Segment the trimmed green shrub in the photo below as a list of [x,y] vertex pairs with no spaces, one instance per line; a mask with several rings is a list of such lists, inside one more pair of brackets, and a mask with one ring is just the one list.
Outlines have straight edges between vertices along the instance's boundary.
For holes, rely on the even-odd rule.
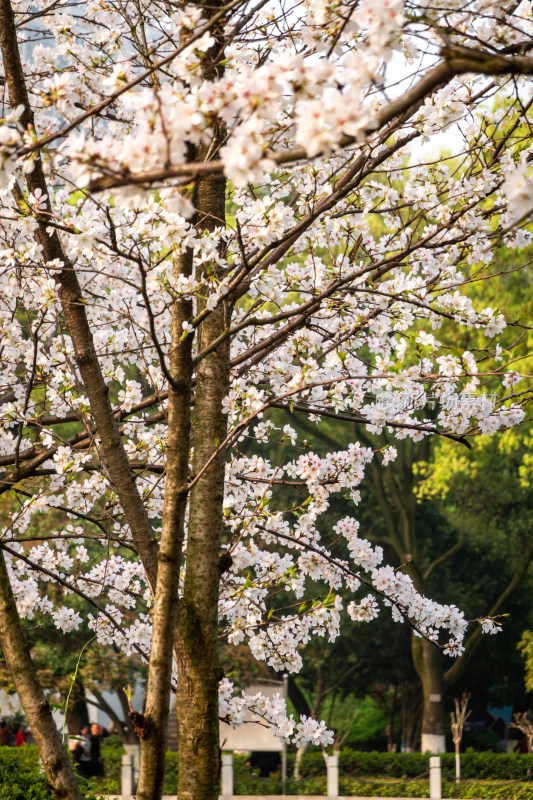
[[[340,794],[344,796],[429,798],[429,754],[409,754],[367,753],[346,749],[340,752]],[[443,766],[443,798],[476,798],[480,800],[533,800],[533,781],[527,782],[529,769],[533,776],[533,756],[486,753],[466,753],[461,756],[462,770],[462,782],[456,787],[454,754],[441,755]],[[325,763],[321,751],[310,751],[304,755],[301,766],[302,779],[296,782],[289,778],[287,782],[287,795],[327,795],[327,783]],[[236,795],[281,794],[281,783],[279,779],[256,777],[245,764],[247,756],[234,755],[234,791]],[[292,775],[294,755],[288,754],[288,776]]]
[[[26,745],[22,747],[0,747],[0,800],[54,800],[45,776],[40,767],[38,751],[35,745]],[[96,794],[89,789],[84,795],[87,800],[96,800]]]
[[480,800],[533,800],[533,782],[498,782],[494,781],[483,783],[472,781],[466,781],[460,783],[458,787],[453,784],[448,784],[445,795],[443,786],[443,797],[472,798],[476,798]]
[[177,793],[178,776],[178,756],[177,752],[167,751],[166,758],[165,778],[164,781],[163,793],[174,795]]
[[[428,778],[429,754],[415,754],[367,753],[345,749],[340,752],[340,794],[348,796],[429,798],[429,783]],[[461,782],[457,787],[454,782],[454,754],[441,755],[443,767],[443,798],[453,798],[485,800],[533,800],[533,780],[529,780],[528,771],[533,777],[533,755],[484,753],[461,754]],[[0,800],[53,800],[44,775],[39,768],[37,747],[31,745],[19,748],[0,747]],[[295,755],[288,755],[287,794],[327,795],[327,784],[325,763],[321,752],[311,751],[304,755],[301,767],[302,779],[297,782],[291,779]],[[115,736],[102,742],[102,754],[105,760],[106,777],[84,782],[86,800],[93,800],[102,794],[120,794],[120,772],[123,747]],[[281,777],[261,778],[252,774],[246,764],[247,756],[235,754],[234,759],[234,791],[236,795],[281,794]],[[168,752],[164,786],[164,794],[176,794],[178,773],[178,753]]]
[[53,800],[43,773],[39,772],[37,747],[28,745],[18,748],[5,746],[0,748],[0,800]]
[[[458,785],[448,781],[442,781],[442,798],[475,798],[479,800],[533,800],[533,782],[497,782],[463,781]],[[429,798],[429,780],[393,780],[381,783],[366,782],[359,779],[345,779],[340,780],[340,793],[348,796],[375,797],[384,797]]]
[[[411,753],[384,753],[355,751],[347,748],[340,751],[339,763],[341,775],[358,776],[383,776],[399,778],[416,778],[428,773],[429,767],[429,754]],[[482,780],[486,779],[497,780],[526,780],[533,775],[533,754],[501,754],[490,752],[468,752],[461,754],[461,777],[467,779]],[[321,751],[309,751],[304,756],[301,763],[300,771],[303,777],[312,777],[325,774],[325,764]],[[444,774],[453,779],[455,773],[455,757],[453,753],[441,754],[441,761]],[[294,756],[289,756],[289,773],[294,762]]]
[[[344,796],[414,798],[429,798],[429,780],[402,779],[374,780],[370,779],[341,777],[339,784],[340,794]],[[475,798],[479,800],[533,800],[533,782],[495,782],[463,781],[457,787],[454,782],[442,781],[442,798]],[[234,784],[234,794],[239,795],[267,795],[280,793],[280,782],[275,780],[251,776],[245,779],[240,777]],[[287,795],[327,795],[327,776],[317,776],[312,778],[304,779],[297,783],[291,780],[287,781]]]
[[[103,740],[101,750],[104,761],[105,774],[103,778],[91,778],[88,783],[92,790],[102,794],[121,794],[121,758],[125,751],[118,737],[110,737]],[[178,771],[178,754],[167,750],[165,775],[163,793],[173,795],[177,794]]]

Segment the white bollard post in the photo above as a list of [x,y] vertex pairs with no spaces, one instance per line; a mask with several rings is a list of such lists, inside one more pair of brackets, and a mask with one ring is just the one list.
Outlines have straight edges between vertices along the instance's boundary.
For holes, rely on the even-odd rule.
[[430,786],[430,800],[441,800],[442,796],[441,785],[441,761],[439,756],[431,756],[429,762]]
[[223,800],[231,800],[233,793],[233,753],[222,754],[222,796]]
[[327,794],[328,800],[337,800],[339,793],[339,777],[338,754],[334,754],[326,757],[327,773]]
[[136,791],[139,779],[140,771],[140,763],[141,747],[139,742],[134,744],[125,744],[124,748],[127,755],[131,755],[133,759],[133,782],[134,794]]
[[121,782],[122,800],[131,800],[132,796],[134,793],[134,777],[133,756],[129,754],[122,754],[121,771]]

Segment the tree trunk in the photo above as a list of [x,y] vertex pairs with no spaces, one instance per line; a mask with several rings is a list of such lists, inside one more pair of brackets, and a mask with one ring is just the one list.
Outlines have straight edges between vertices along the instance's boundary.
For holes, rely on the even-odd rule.
[[[218,682],[221,678],[218,661],[217,635],[218,625],[218,596],[220,572],[219,562],[222,528],[222,510],[224,483],[224,455],[220,453],[196,484],[191,494],[186,571],[183,600],[180,605],[178,627],[179,674],[178,678],[179,800],[215,800],[218,796],[219,762]],[[202,362],[198,371],[195,413],[193,475],[199,472],[225,435],[226,420],[221,411],[222,398],[227,394],[229,367],[229,352],[225,343]],[[203,348],[223,333],[225,308],[221,308],[208,317],[199,336]]]
[[0,548],[0,642],[4,656],[22,706],[41,756],[46,777],[56,800],[82,800],[82,795],[79,789],[72,765],[66,749],[63,745],[54,721],[50,707],[40,686],[21,624],[8,575],[3,552]]
[[[302,692],[294,676],[295,675],[289,675],[288,686],[288,698],[291,702],[296,712],[300,716],[304,715],[307,716],[311,716],[311,710],[306,698]],[[279,673],[270,667],[269,670],[269,675],[272,680],[279,681]]]
[[387,726],[387,752],[397,752],[397,742],[395,741],[396,733],[394,725],[394,720],[396,713],[397,692],[398,690],[397,684],[393,686],[393,695],[391,701],[389,712],[389,722]]
[[308,748],[307,743],[298,747],[295,758],[293,773],[293,778],[296,782],[301,779],[300,769],[303,758]]
[[419,730],[421,718],[421,708],[419,704],[419,695],[418,686],[415,687],[405,682],[401,684],[401,695],[402,699],[401,710],[401,743],[401,748],[402,752],[415,752],[417,748],[419,740]]
[[84,726],[89,723],[89,718],[84,686],[79,680],[74,683],[70,699],[66,713],[66,720],[69,734],[78,734]]
[[[192,365],[192,334],[182,340],[183,322],[190,320],[193,314],[192,301],[180,299],[173,304],[172,319],[171,351],[169,357],[171,383],[169,387],[168,412],[168,435],[165,492],[155,598],[152,614],[152,637],[144,718],[145,733],[141,738],[141,766],[137,797],[141,800],[156,800],[162,796],[164,776],[174,643],[174,633],[178,600],[179,575],[184,537],[184,523],[186,509],[190,443],[191,389]],[[192,270],[192,254],[188,251],[174,257],[173,270],[176,281],[181,276],[190,277]]]
[[[191,490],[185,575],[183,597],[179,605],[176,643],[178,658],[178,679],[177,702],[179,753],[178,800],[217,800],[219,792],[220,753],[219,748],[218,685],[221,677],[218,656],[218,605],[222,532],[225,458],[223,451],[219,452],[206,470],[202,471],[226,435],[226,417],[222,410],[222,401],[228,392],[230,364],[229,346],[227,340],[199,362],[196,375],[196,397],[194,411],[194,433],[193,478],[196,482]],[[211,230],[225,220],[225,178],[213,176],[199,180],[197,202],[199,224]],[[198,353],[210,346],[228,326],[231,306],[227,302],[220,305],[208,315],[198,329]],[[216,270],[216,265],[204,265],[201,270],[211,269]]]
[[421,739],[421,752],[441,753],[445,751],[444,683],[443,674],[442,654],[436,646],[426,640],[413,636],[412,643],[413,660],[422,685],[423,697],[423,709]]
[[[179,674],[178,678],[179,800],[215,800],[218,796],[219,762],[218,682],[221,678],[218,661],[217,635],[218,625],[218,596],[220,572],[219,562],[222,528],[222,509],[224,485],[224,455],[220,452],[192,490],[188,534],[187,561],[183,600],[180,605],[178,627]],[[227,394],[229,369],[229,350],[224,344],[202,362],[198,371],[195,412],[193,475],[199,472],[225,435],[226,420],[221,411],[222,398]],[[210,315],[202,327],[200,342],[204,348],[223,332],[225,308],[221,308]]]
[[[218,685],[221,678],[218,649],[218,610],[222,539],[225,466],[225,450],[218,448],[226,436],[227,419],[222,410],[222,401],[229,391],[230,371],[230,345],[227,339],[197,362],[193,426],[192,486],[189,497],[189,514],[187,530],[186,561],[183,595],[178,605],[175,632],[175,651],[178,662],[177,710],[179,763],[178,800],[219,800],[220,760]],[[225,224],[226,179],[222,174],[197,178],[195,194],[196,228],[201,231],[211,231]],[[197,328],[197,355],[212,346],[229,326],[233,300],[228,297],[207,314]],[[207,81],[223,75],[224,41],[223,22],[218,22],[210,29],[215,43],[203,57],[202,74]],[[206,160],[216,154],[227,136],[224,127],[214,120],[212,142],[199,145],[196,155],[198,160]],[[205,278],[223,279],[226,268],[213,261],[197,267],[197,278],[209,285]],[[204,16],[208,17],[222,5],[220,0],[205,5],[199,0]],[[199,298],[196,312],[205,311],[205,301]],[[222,240],[218,251],[223,258],[225,245]]]

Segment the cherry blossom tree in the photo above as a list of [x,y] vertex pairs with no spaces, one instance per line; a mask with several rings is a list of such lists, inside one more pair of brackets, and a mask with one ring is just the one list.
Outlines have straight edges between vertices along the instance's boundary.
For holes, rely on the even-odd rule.
[[[207,800],[218,796],[219,717],[238,725],[248,708],[287,741],[329,744],[333,736],[319,720],[287,716],[283,701],[238,693],[218,667],[218,636],[249,645],[252,655],[278,670],[298,672],[301,646],[314,635],[336,640],[345,617],[368,623],[383,607],[450,656],[460,654],[467,620],[454,604],[440,605],[419,593],[407,572],[384,565],[381,548],[370,544],[356,521],[359,487],[370,462],[386,467],[398,454],[393,444],[377,451],[354,440],[320,458],[294,430],[295,415],[319,425],[322,417],[361,422],[371,432],[389,431],[400,439],[444,435],[464,447],[476,433],[488,434],[521,422],[529,390],[514,387],[522,375],[510,352],[502,361],[498,338],[508,323],[497,308],[477,305],[468,288],[490,278],[494,249],[503,246],[515,251],[517,267],[526,265],[529,244],[531,123],[528,76],[533,73],[530,3],[337,0],[197,2],[0,2],[3,108],[0,128],[1,348],[1,492],[10,497],[0,551],[0,642],[57,798],[81,797],[23,639],[22,620],[48,615],[65,635],[82,625],[82,612],[68,603],[73,595],[84,598],[89,626],[100,641],[149,661],[145,713],[137,722],[142,745],[139,799],[161,796],[170,691],[176,691],[180,750],[178,798]],[[485,333],[484,352],[458,351],[439,331],[444,320]],[[455,157],[439,159],[419,147],[448,130]],[[331,526],[321,525],[324,512],[340,497],[349,498],[351,511]],[[31,525],[53,508],[48,534],[36,542]],[[273,448],[276,457],[249,453],[249,440]],[[62,588],[62,603],[53,603],[46,589],[52,581]],[[485,392],[487,377],[498,377],[499,392]],[[283,487],[293,487],[296,501],[283,505]]]

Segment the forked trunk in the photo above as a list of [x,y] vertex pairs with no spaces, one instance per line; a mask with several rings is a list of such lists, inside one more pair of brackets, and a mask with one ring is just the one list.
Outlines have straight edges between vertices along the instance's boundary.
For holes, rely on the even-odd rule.
[[[222,402],[229,389],[230,361],[229,344],[227,340],[199,362],[197,367],[194,411],[192,472],[194,484],[190,496],[185,580],[182,599],[179,604],[176,631],[176,651],[178,658],[177,710],[179,747],[179,800],[217,800],[219,792],[220,755],[219,742],[218,684],[221,677],[218,656],[218,606],[220,571],[220,553],[222,537],[225,457],[220,451],[204,471],[205,466],[225,437],[227,427],[226,416],[222,410]],[[225,179],[218,175],[200,179],[197,188],[197,213],[198,225],[209,231],[225,222]],[[228,326],[231,309],[229,301],[221,304],[207,316],[198,329],[196,352],[200,353],[215,342]],[[216,274],[217,264],[204,264],[199,269],[201,279],[209,269]]]
[[[221,678],[218,659],[218,601],[224,481],[224,456],[219,454],[196,484],[191,493],[188,533],[187,562],[183,600],[180,604],[177,629],[178,675],[177,705],[179,748],[179,800],[216,800],[219,792],[219,760],[218,682]],[[199,472],[225,435],[226,420],[221,410],[222,400],[227,392],[229,371],[229,352],[225,343],[204,360],[198,368],[195,411],[193,475]],[[199,346],[205,347],[223,331],[225,309],[221,308],[209,316],[201,332]]]

